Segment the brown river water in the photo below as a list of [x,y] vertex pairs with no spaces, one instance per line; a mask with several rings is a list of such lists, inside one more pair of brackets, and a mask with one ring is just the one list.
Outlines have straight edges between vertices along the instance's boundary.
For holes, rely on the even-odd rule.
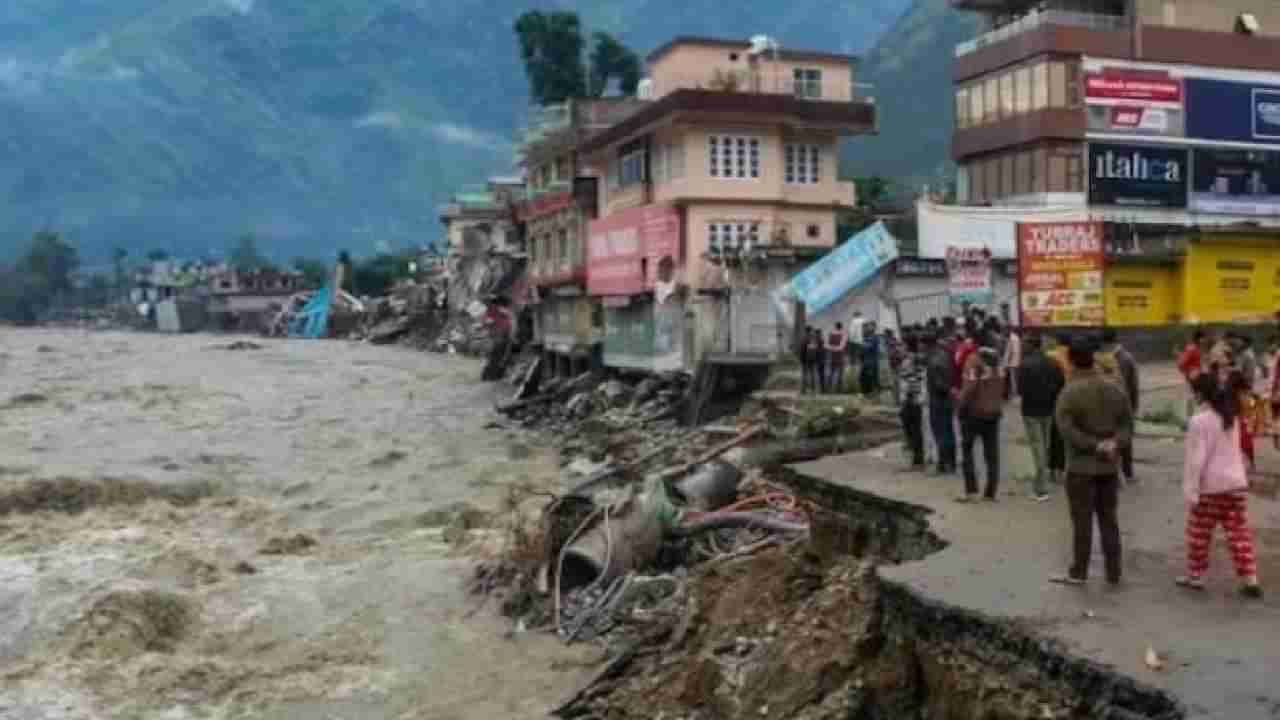
[[[539,717],[580,685],[601,653],[590,646],[567,648],[544,633],[512,634],[510,624],[466,594],[463,584],[476,554],[501,542],[500,525],[511,487],[553,490],[561,480],[553,452],[485,428],[503,389],[478,382],[479,364],[463,358],[341,342],[258,340],[262,348],[236,351],[222,347],[236,338],[0,328],[0,719],[19,720],[102,718],[265,718],[478,720]],[[462,508],[493,514],[461,547],[448,530]]]

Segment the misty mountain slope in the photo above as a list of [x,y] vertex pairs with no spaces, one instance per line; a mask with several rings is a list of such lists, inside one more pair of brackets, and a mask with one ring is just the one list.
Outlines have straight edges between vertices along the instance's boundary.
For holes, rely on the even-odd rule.
[[949,0],[914,0],[911,6],[866,55],[862,68],[862,81],[874,84],[881,117],[880,135],[848,142],[842,160],[843,169],[854,176],[877,175],[902,179],[909,189],[925,183],[937,183],[939,176],[952,173],[949,149],[954,120],[954,106],[951,76],[955,45],[973,37],[978,27],[977,15],[952,10]]
[[740,37],[767,31],[784,44],[858,53],[898,17],[909,0],[799,0],[783,3],[644,0],[549,2],[497,0],[8,0],[0,8],[0,177],[0,258],[11,253],[37,228],[50,227],[67,233],[91,259],[106,257],[115,245],[140,253],[155,247],[181,253],[221,252],[242,232],[254,231],[277,257],[423,243],[441,235],[435,207],[460,185],[511,170],[513,132],[527,115],[527,87],[511,28],[517,16],[530,7],[579,9],[589,30],[608,29],[642,54],[676,34]]

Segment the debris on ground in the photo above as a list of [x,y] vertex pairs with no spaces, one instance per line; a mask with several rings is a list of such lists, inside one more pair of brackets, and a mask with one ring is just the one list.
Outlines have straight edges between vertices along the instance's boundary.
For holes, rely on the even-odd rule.
[[215,345],[212,349],[231,351],[254,351],[263,349],[263,345],[252,341],[243,340],[240,340],[221,345]]
[[259,552],[264,555],[295,555],[304,554],[317,544],[315,539],[304,533],[299,533],[294,535],[285,537],[273,537],[265,544]]

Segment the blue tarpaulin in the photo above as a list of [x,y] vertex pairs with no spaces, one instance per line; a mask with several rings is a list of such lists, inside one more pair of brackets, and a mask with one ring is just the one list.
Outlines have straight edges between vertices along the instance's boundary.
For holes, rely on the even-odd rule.
[[814,316],[875,277],[882,267],[898,258],[898,243],[880,221],[856,234],[817,262],[797,275],[788,283],[775,291],[775,301],[781,306],[787,298],[797,298],[805,303],[807,315]]
[[290,327],[290,336],[316,339],[325,337],[333,295],[332,289],[326,286],[315,293],[293,320]]

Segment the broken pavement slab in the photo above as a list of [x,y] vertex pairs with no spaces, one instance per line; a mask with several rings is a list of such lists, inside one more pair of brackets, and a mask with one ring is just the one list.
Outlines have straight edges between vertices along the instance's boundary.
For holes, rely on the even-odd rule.
[[[1033,504],[1012,479],[1028,466],[1026,448],[1014,443],[1022,425],[1005,416],[1004,429],[1005,488],[1020,494],[1002,496],[999,504],[956,504],[952,498],[963,488],[958,475],[934,476],[902,472],[903,460],[894,453],[866,452],[829,457],[795,467],[797,472],[883,498],[927,509],[929,528],[949,545],[923,560],[879,569],[884,582],[925,601],[990,618],[1009,618],[1034,629],[1039,636],[1065,645],[1072,654],[1147,684],[1167,690],[1186,703],[1189,717],[1271,720],[1280,701],[1273,674],[1280,665],[1280,603],[1273,592],[1261,603],[1239,600],[1219,533],[1209,593],[1183,593],[1172,585],[1183,564],[1183,503],[1180,492],[1181,444],[1139,440],[1141,482],[1121,491],[1120,520],[1125,548],[1125,581],[1119,589],[1108,589],[1102,581],[1100,553],[1095,549],[1091,584],[1081,589],[1050,585],[1048,577],[1063,570],[1069,560],[1070,524],[1063,490],[1055,485],[1052,503]],[[1280,503],[1255,496],[1250,498],[1250,513],[1259,538],[1260,576],[1280,579],[1280,556],[1273,544],[1280,535]],[[1147,647],[1154,647],[1161,657],[1177,658],[1157,674],[1143,662]],[[1280,460],[1270,449],[1259,463],[1265,466]]]

